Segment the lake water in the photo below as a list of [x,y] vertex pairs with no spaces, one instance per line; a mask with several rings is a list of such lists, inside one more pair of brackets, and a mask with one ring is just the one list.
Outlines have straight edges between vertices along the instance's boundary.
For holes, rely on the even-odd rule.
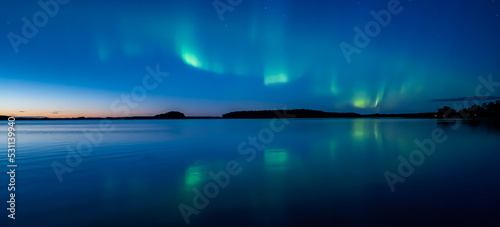
[[[0,226],[186,226],[182,211],[192,226],[442,226],[454,223],[477,226],[493,223],[499,224],[500,204],[500,130],[476,125],[443,123],[436,120],[386,119],[290,119],[284,122],[266,119],[252,120],[114,120],[101,127],[99,120],[62,121],[16,121],[16,221],[7,219],[7,202],[2,202]],[[7,121],[0,121],[0,163],[5,173],[7,162]],[[9,177],[6,173],[0,175],[0,201],[9,200],[7,188]],[[54,163],[72,172],[63,172],[60,180],[53,168]],[[384,174],[388,171],[392,174],[393,192]],[[398,157],[415,164],[398,169],[402,162]],[[415,140],[427,142],[422,149],[416,144]],[[435,145],[433,154],[429,141]]]

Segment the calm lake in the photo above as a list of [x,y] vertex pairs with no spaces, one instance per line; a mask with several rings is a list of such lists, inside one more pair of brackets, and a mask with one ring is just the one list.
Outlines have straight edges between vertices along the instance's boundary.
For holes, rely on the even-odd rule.
[[[477,125],[445,123],[436,120],[406,119],[294,119],[273,121],[269,119],[249,120],[113,120],[105,123],[98,120],[16,121],[16,220],[7,219],[9,193],[6,186],[9,182],[7,151],[7,121],[0,121],[0,163],[5,173],[0,175],[2,210],[1,226],[185,226],[188,219],[190,226],[440,226],[453,223],[474,226],[500,222],[500,130]],[[386,178],[388,172],[392,173],[389,182]]]

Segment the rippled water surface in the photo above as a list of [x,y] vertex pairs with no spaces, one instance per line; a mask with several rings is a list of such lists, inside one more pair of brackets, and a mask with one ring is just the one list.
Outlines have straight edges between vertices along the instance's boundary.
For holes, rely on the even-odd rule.
[[[434,120],[374,119],[291,119],[284,122],[267,120],[115,120],[108,122],[113,129],[107,130],[99,120],[16,121],[16,164],[16,221],[0,218],[2,226],[184,226],[189,219],[189,226],[386,226],[443,225],[453,223],[468,225],[499,223],[500,199],[500,141],[499,130],[479,125],[445,123]],[[7,171],[7,121],[1,121],[0,129],[1,167]],[[8,200],[8,175],[4,173],[0,177],[2,201]],[[385,175],[391,172],[394,188],[392,192]],[[54,166],[67,171],[58,178]],[[6,218],[8,205],[4,201],[2,212]]]

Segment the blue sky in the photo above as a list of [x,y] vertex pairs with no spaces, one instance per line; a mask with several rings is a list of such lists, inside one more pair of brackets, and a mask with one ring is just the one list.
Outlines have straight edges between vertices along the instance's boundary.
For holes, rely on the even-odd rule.
[[[191,0],[187,1],[61,1],[40,1],[57,4],[57,12],[53,4],[48,7],[50,15],[35,1],[9,1],[0,2],[0,34],[4,35],[0,42],[0,115],[61,117],[76,116],[119,116],[112,108],[113,102],[142,84],[143,79],[148,73],[144,68],[157,66],[169,75],[154,89],[147,91],[147,97],[130,110],[129,115],[152,115],[174,110],[197,116],[217,116],[229,111],[253,109],[304,108],[332,111],[370,113],[393,113],[433,111],[437,108],[451,103],[430,100],[472,96],[480,83],[477,77],[492,74],[495,81],[500,81],[499,4],[493,0],[477,1],[418,1],[414,0],[360,1],[345,0],[333,1],[280,0],[264,1],[218,1],[219,14],[212,1]],[[365,26],[376,20],[370,12],[389,11],[388,3],[399,10],[384,27],[380,25],[366,46],[359,48],[355,45],[356,26],[366,33]],[[343,42],[359,49],[359,53],[352,54],[349,62],[339,46]],[[23,35],[24,17],[36,27],[36,32]],[[28,42],[12,45],[14,36],[23,38]],[[493,91],[492,96],[500,96],[498,91]],[[34,23],[33,16],[40,21]]]

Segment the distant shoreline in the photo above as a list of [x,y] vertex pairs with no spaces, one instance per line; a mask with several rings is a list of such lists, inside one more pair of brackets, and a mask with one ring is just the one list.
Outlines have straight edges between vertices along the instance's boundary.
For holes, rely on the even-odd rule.
[[[326,112],[317,110],[297,109],[290,110],[270,110],[248,111],[237,111],[224,114],[221,117],[205,116],[198,117],[194,116],[186,116],[179,112],[171,112],[154,116],[142,116],[120,117],[87,117],[65,118],[34,117],[16,117],[16,120],[100,120],[104,119],[113,120],[134,120],[141,119],[145,120],[150,119],[261,119],[284,118],[322,119],[339,118],[428,118],[436,118],[436,113],[416,113],[394,114],[361,114],[349,112],[350,113]],[[7,120],[9,116],[0,116],[0,120]]]
[[[164,119],[261,119],[284,118],[320,119],[351,118],[392,118],[415,119],[492,119],[496,120],[500,119],[500,100],[495,103],[491,102],[488,104],[484,103],[481,107],[477,105],[461,110],[455,110],[447,106],[440,108],[437,112],[415,113],[389,114],[362,114],[350,112],[326,112],[319,110],[300,109],[282,110],[269,110],[247,111],[235,111],[224,114],[220,117],[203,116],[199,117],[191,116],[186,116],[182,113],[177,111],[172,111],[152,116],[111,117],[88,117],[64,118],[32,117],[16,117],[17,120],[96,120],[107,119],[111,120]],[[4,116],[0,115],[0,120],[7,120],[10,116]]]
[[[405,119],[465,119],[463,118],[438,118],[436,113],[415,113],[393,114],[367,114],[347,113],[317,112],[314,114],[301,113],[303,114],[296,114],[291,110],[286,111],[290,116],[285,115],[279,116],[272,111],[242,111],[245,112],[255,112],[258,114],[247,114],[225,115],[221,117],[212,117],[208,116],[202,117],[187,116],[182,118],[167,118],[169,117],[162,118],[155,116],[142,116],[120,117],[89,117],[67,118],[30,117],[16,117],[16,120],[32,120],[36,121],[43,120],[182,120],[205,119],[262,119],[285,118],[290,119],[294,118],[299,119],[375,119],[382,118]],[[6,120],[9,118],[5,116],[0,116],[0,120]],[[476,119],[493,119],[491,118],[473,118]],[[242,113],[240,112],[231,112],[234,113]]]

